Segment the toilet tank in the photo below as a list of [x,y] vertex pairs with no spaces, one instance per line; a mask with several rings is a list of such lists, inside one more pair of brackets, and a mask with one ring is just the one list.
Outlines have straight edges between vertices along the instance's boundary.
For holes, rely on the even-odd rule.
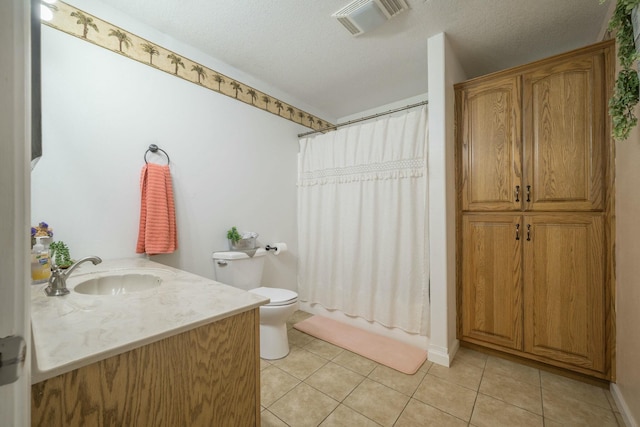
[[265,257],[266,252],[264,248],[258,248],[252,258],[248,253],[235,251],[217,252],[213,253],[214,264],[216,279],[219,282],[242,289],[247,290],[253,289],[261,286],[261,281]]

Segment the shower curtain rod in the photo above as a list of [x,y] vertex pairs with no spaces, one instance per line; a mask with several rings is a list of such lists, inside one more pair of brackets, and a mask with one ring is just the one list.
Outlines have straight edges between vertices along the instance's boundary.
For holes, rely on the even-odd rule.
[[419,106],[428,104],[428,100],[427,100],[395,109],[352,120],[334,125],[321,129],[311,131],[304,133],[298,134],[299,138],[315,134],[316,133],[335,130],[340,127],[363,121],[394,113],[412,108]]

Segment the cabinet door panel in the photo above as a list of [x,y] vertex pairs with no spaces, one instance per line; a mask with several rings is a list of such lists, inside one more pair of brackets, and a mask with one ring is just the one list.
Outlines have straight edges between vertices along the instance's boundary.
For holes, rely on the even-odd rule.
[[522,198],[516,196],[516,187],[521,185],[521,133],[520,96],[521,90],[519,77],[509,77],[492,82],[468,87],[463,90],[461,118],[462,123],[461,142],[462,180],[462,209],[473,211],[504,210],[520,210]]
[[517,241],[517,226],[521,230],[521,215],[476,215],[463,215],[462,296],[462,337],[468,337],[514,349],[522,349],[522,315],[521,234]]
[[542,67],[524,75],[524,141],[526,178],[525,187],[530,186],[529,202],[524,205],[526,210],[602,210],[604,206],[604,179],[603,164],[605,133],[605,101],[604,75],[605,59],[602,51]]
[[605,310],[604,305],[605,297],[603,217],[598,214],[573,214],[529,215],[524,217],[525,229],[530,228],[530,240],[524,240],[524,262],[526,274],[524,278],[525,300],[525,351],[531,353],[604,373],[605,341]]

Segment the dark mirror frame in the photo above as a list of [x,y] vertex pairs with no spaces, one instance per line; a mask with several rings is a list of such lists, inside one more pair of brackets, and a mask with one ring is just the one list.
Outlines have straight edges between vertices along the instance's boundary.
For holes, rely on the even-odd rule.
[[41,109],[41,37],[40,0],[31,0],[31,93],[32,97],[31,102],[32,118],[31,155],[32,165],[34,165],[34,159],[39,159],[42,155],[42,132]]

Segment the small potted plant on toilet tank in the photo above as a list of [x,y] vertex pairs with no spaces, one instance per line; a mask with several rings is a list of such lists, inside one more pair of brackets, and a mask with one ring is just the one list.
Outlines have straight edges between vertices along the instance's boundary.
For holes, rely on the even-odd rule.
[[258,237],[258,233],[252,232],[239,232],[235,226],[227,231],[227,237],[229,244],[230,250],[248,250],[255,249],[256,245],[256,238]]

